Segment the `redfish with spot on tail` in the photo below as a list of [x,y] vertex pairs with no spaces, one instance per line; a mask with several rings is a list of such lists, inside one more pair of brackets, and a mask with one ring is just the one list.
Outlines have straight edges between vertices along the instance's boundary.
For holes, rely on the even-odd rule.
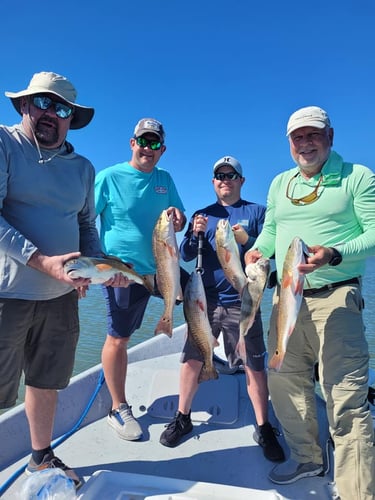
[[235,239],[231,225],[227,219],[220,219],[217,224],[215,235],[216,253],[223,270],[226,278],[235,289],[241,294],[247,282],[247,280],[241,263],[238,245]]
[[68,260],[64,265],[64,271],[71,279],[84,278],[90,279],[92,284],[101,284],[109,280],[119,273],[128,279],[144,286],[148,289],[150,293],[153,293],[153,289],[154,275],[149,275],[141,276],[126,263],[114,256],[106,256],[98,258],[90,257],[81,256]]
[[292,241],[285,256],[281,281],[277,314],[277,321],[276,325],[277,331],[277,343],[275,352],[270,359],[268,364],[269,368],[274,370],[279,371],[282,365],[285,355],[289,339],[295,327],[302,301],[305,276],[298,271],[298,266],[306,262],[306,258],[308,255],[308,249],[305,243],[299,238],[295,237]]
[[236,355],[242,359],[242,363],[246,365],[246,352],[245,337],[254,323],[256,315],[259,309],[270,271],[270,260],[265,258],[260,258],[254,263],[248,264],[245,269],[245,274],[247,278],[247,283],[243,290],[241,298],[240,327],[239,341],[236,347]]
[[154,228],[152,241],[153,247],[153,251],[156,263],[156,279],[158,288],[164,300],[164,311],[155,329],[155,336],[163,332],[170,337],[172,336],[173,322],[173,311],[176,300],[183,300],[183,296],[180,281],[180,277],[179,254],[173,222],[173,214],[168,215],[167,210],[163,210],[158,219]]
[[219,345],[217,339],[213,336],[207,313],[207,304],[205,292],[201,274],[198,270],[194,270],[190,276],[184,292],[184,299],[183,306],[185,318],[188,326],[188,334],[192,343],[194,343],[202,355],[204,361],[201,371],[198,377],[198,382],[214,379],[218,379],[218,374],[213,363],[213,348]]

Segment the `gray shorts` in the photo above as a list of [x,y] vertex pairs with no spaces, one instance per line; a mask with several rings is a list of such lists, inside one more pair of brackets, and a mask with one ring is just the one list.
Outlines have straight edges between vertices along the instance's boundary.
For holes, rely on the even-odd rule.
[[78,296],[75,290],[60,297],[48,300],[38,301],[0,298],[0,409],[8,408],[16,404],[20,380],[23,370],[25,375],[25,384],[34,387],[42,389],[64,389],[68,384],[73,371],[75,352],[79,336]]
[[[241,365],[242,361],[235,354],[235,350],[239,337],[240,305],[234,305],[226,307],[208,304],[208,317],[214,337],[218,338],[221,332],[223,333],[224,347],[227,358],[231,366]],[[245,337],[245,341],[247,357],[247,366],[256,371],[263,371],[265,368],[265,361],[266,349],[263,334],[263,329],[260,310],[258,312],[253,325]],[[181,361],[185,362],[191,359],[203,361],[202,355],[193,342],[189,341],[189,334],[182,352]]]

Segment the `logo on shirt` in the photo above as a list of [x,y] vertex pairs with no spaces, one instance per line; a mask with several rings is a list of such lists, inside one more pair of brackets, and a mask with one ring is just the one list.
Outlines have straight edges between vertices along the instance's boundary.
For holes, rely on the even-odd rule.
[[249,225],[249,220],[241,219],[243,220],[239,220],[238,219],[237,224],[239,224],[246,227]]
[[159,194],[166,194],[167,192],[167,188],[164,186],[155,186],[155,192]]

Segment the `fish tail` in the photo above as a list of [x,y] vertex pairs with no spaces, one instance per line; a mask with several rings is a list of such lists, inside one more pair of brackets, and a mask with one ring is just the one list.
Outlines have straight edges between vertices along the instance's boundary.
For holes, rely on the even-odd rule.
[[216,369],[212,363],[208,368],[206,364],[203,364],[200,372],[198,378],[198,383],[200,383],[204,381],[213,380],[218,378],[218,373]]
[[236,356],[242,360],[242,364],[246,365],[247,358],[246,349],[245,339],[243,335],[240,335],[239,338],[237,345],[235,350]]
[[169,336],[170,337],[172,337],[172,322],[171,318],[167,316],[163,316],[159,321],[155,329],[154,334],[157,335],[163,333]]
[[284,359],[285,353],[279,352],[281,351],[276,350],[271,359],[270,359],[268,364],[268,368],[272,370],[278,371],[280,370]]
[[184,297],[183,292],[181,286],[180,287],[177,294],[176,301],[178,301],[178,303],[184,302],[183,301]]

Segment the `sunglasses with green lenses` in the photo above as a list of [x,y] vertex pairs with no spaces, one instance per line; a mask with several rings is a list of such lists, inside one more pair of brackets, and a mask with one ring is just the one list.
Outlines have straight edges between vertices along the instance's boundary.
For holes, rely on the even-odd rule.
[[143,148],[148,147],[152,150],[158,150],[161,148],[162,144],[162,142],[155,140],[149,140],[144,137],[140,136],[141,137],[135,137],[135,138],[137,145]]

